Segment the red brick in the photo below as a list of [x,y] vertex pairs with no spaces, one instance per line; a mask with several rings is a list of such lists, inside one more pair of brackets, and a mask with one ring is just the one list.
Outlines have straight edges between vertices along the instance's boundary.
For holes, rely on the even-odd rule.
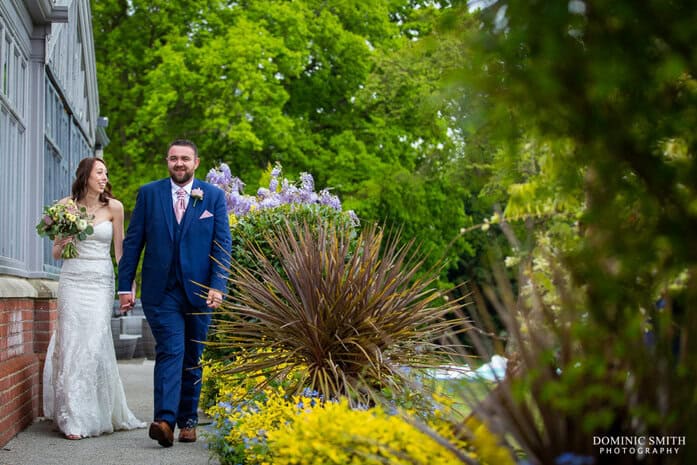
[[43,353],[45,358],[45,353],[47,352],[49,343],[48,341],[35,341],[34,346],[34,353],[38,355]]
[[37,362],[34,356],[24,356],[20,357],[14,358],[0,365],[0,376],[5,373],[15,372],[20,370]]
[[10,298],[8,299],[0,299],[0,313],[4,310],[10,311],[24,309],[34,309],[34,303],[32,299],[22,299]]
[[36,299],[34,302],[33,307],[36,311],[40,311],[55,310],[57,307],[57,303],[56,299]]
[[38,362],[22,370],[8,375],[0,379],[0,392],[7,390],[25,381],[25,380],[29,380],[34,382],[38,380]]
[[4,409],[8,410],[8,414],[16,414],[22,405],[32,400],[30,386],[28,383],[23,383],[1,394],[0,397],[3,401]]
[[[57,299],[25,299],[0,299],[0,447],[4,446],[13,437],[32,422],[42,411],[41,401],[42,391],[42,373],[46,350],[57,321]],[[7,342],[13,342],[10,347]]]
[[32,380],[28,378],[16,384],[4,391],[0,392],[0,405],[3,405],[3,410],[6,410],[8,414],[13,414],[15,410],[19,409],[28,402],[32,403]]
[[21,405],[9,415],[0,420],[0,444],[4,445],[18,433],[31,424],[36,414],[34,413],[31,402],[24,403],[26,404]]
[[35,333],[40,332],[47,332],[51,331],[52,327],[52,325],[50,321],[44,320],[38,320],[33,322],[33,330]]

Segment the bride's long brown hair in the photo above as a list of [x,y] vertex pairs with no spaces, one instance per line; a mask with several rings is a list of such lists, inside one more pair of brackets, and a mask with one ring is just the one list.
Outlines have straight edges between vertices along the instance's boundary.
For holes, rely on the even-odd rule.
[[[95,157],[88,157],[81,160],[79,163],[75,174],[76,178],[72,185],[72,199],[77,202],[86,196],[87,190],[88,180],[95,162],[99,162],[103,164],[106,170],[107,167],[105,163],[102,159]],[[108,205],[109,198],[113,198],[111,191],[111,186],[108,180],[103,193],[99,193],[99,202],[104,205]]]

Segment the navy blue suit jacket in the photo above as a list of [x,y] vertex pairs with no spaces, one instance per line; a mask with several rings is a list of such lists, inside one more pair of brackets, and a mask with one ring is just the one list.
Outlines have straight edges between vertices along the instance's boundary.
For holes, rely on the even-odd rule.
[[[118,267],[118,291],[123,292],[130,290],[142,252],[145,247],[142,269],[141,302],[148,305],[158,305],[162,300],[169,275],[176,270],[170,270],[174,249],[174,229],[176,222],[173,207],[170,177],[146,184],[139,189],[135,206],[123,244],[123,254]],[[227,275],[231,249],[231,236],[224,192],[217,187],[195,179],[192,188],[203,190],[203,200],[190,197],[181,226],[181,236],[179,244],[179,258],[185,294],[194,307],[205,306],[205,298],[200,297],[208,292],[196,283],[225,292]]]

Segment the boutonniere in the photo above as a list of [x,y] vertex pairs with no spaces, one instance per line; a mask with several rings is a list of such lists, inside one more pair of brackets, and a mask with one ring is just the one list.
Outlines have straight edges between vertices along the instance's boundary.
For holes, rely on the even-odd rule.
[[190,195],[194,200],[193,206],[195,207],[198,200],[202,200],[204,195],[203,190],[199,188],[195,188],[191,190],[191,194]]

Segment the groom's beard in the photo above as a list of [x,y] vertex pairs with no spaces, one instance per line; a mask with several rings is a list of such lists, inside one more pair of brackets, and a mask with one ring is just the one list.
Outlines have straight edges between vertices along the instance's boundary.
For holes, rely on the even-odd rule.
[[173,181],[178,184],[186,184],[192,178],[194,173],[185,170],[181,171],[177,171],[171,170],[170,175]]

